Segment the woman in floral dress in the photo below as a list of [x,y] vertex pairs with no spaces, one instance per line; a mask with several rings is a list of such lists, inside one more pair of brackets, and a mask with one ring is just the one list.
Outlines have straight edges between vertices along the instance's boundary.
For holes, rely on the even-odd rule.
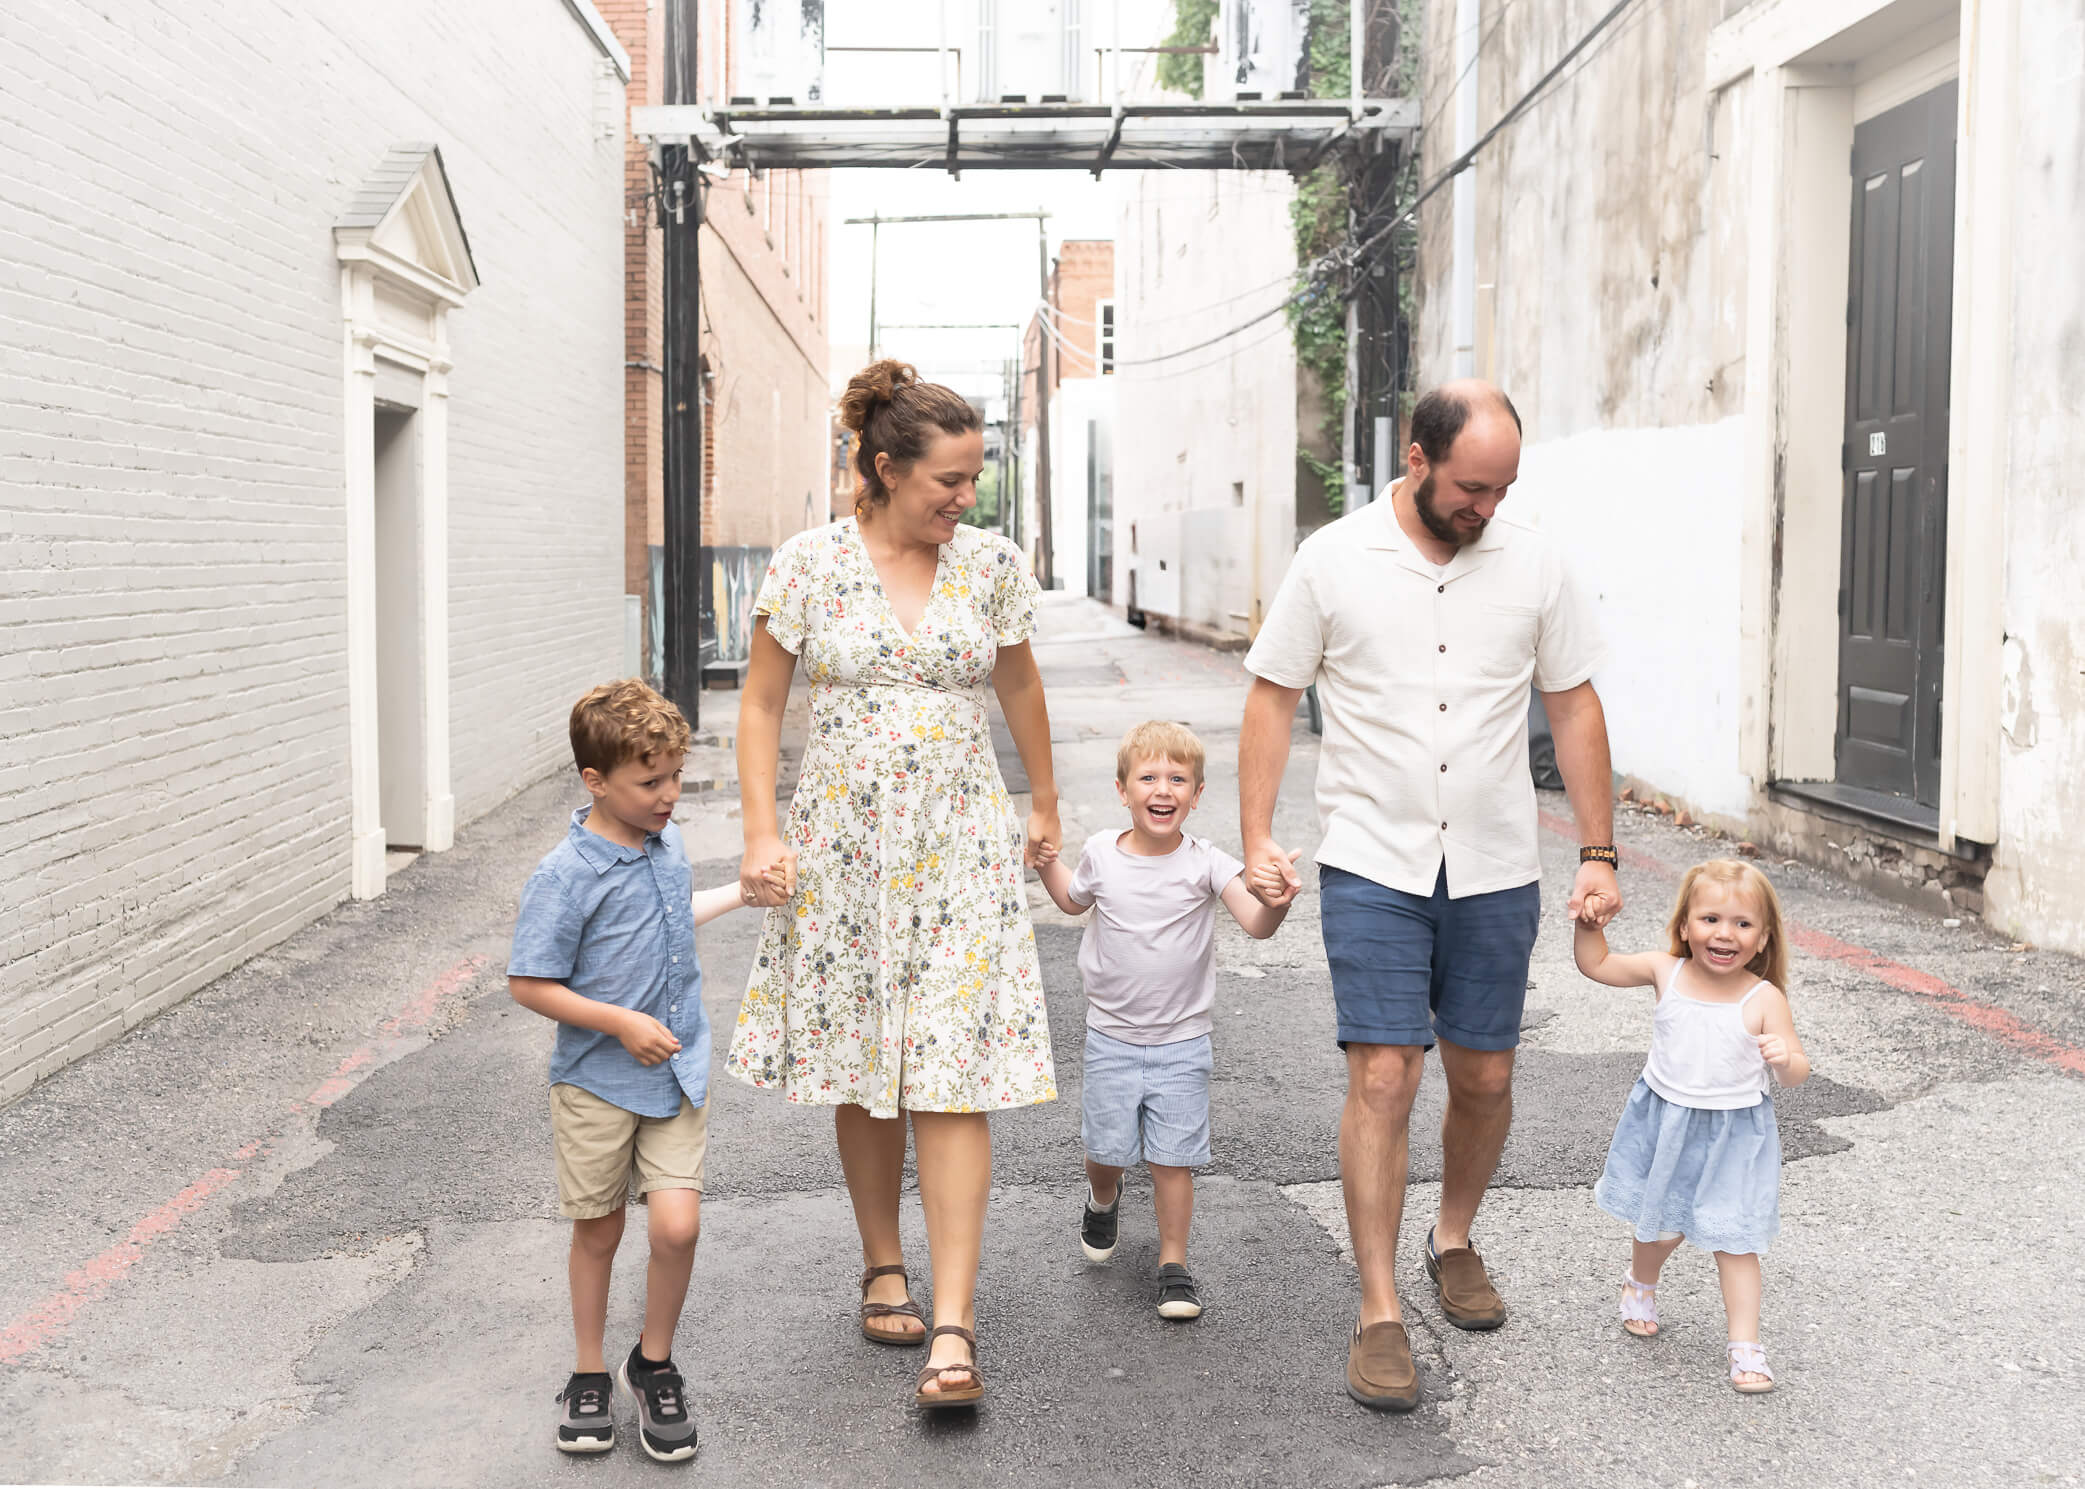
[[[754,1085],[780,1088],[791,1102],[835,1106],[837,1139],[865,1256],[861,1329],[876,1342],[931,1347],[915,1396],[922,1407],[971,1405],[984,1391],[976,1363],[973,1299],[991,1171],[988,1113],[1056,1097],[1047,1017],[1022,873],[1040,845],[1060,841],[1047,712],[1029,642],[1038,592],[1018,549],[1001,537],[959,523],[983,465],[981,421],[969,402],[887,360],[857,373],[841,403],[842,422],[859,433],[857,516],[792,537],[775,552],[759,597],[737,739],[745,837],[742,892],[769,909],[726,1068]],[[899,1201],[909,1116],[933,1267],[932,1331],[908,1296],[899,1233]],[[776,822],[775,783],[783,708],[799,660],[811,686],[811,722],[798,784],[784,825]],[[987,685],[997,694],[1033,791],[1026,846],[989,739]],[[786,901],[762,872],[779,864],[795,891]]]

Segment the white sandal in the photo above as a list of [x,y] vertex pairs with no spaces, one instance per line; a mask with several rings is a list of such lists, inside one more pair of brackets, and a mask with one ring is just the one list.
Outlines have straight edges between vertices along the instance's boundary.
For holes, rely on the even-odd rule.
[[[1620,1315],[1625,1331],[1635,1338],[1655,1338],[1659,1325],[1655,1294],[1656,1286],[1639,1283],[1631,1273],[1625,1273],[1619,1307]],[[1648,1329],[1631,1328],[1632,1323],[1649,1325]]]
[[[1746,1394],[1762,1394],[1774,1389],[1774,1375],[1768,1365],[1764,1350],[1757,1341],[1730,1341],[1727,1346],[1730,1363],[1730,1382],[1736,1391]],[[1764,1383],[1744,1383],[1738,1378],[1744,1374],[1757,1374],[1765,1377]]]

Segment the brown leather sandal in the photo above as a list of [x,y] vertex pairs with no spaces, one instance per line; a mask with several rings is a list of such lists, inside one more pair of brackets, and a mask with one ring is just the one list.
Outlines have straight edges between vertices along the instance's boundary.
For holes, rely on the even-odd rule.
[[[864,1337],[875,1343],[905,1347],[917,1347],[927,1342],[926,1321],[918,1304],[910,1300],[894,1305],[867,1301],[866,1292],[871,1282],[878,1277],[894,1274],[906,1279],[906,1269],[901,1264],[867,1268],[860,1282],[865,1297],[860,1306],[861,1329]],[[893,1332],[870,1328],[870,1320],[885,1317],[909,1317],[921,1325],[920,1331]]]
[[[970,1346],[972,1358],[968,1363],[954,1363],[938,1366],[929,1364],[920,1369],[914,1404],[924,1409],[931,1410],[975,1405],[984,1396],[985,1384],[977,1365],[977,1350],[975,1336],[970,1330],[954,1325],[943,1325],[932,1329],[929,1338],[947,1334],[958,1336]],[[945,1371],[964,1371],[970,1376],[970,1385],[952,1388],[944,1386],[930,1393],[925,1390],[926,1384],[937,1379]]]

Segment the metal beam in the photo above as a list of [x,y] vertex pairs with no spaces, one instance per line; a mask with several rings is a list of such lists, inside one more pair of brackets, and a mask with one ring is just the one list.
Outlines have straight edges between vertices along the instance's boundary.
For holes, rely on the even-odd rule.
[[654,145],[688,144],[706,160],[729,169],[909,168],[928,164],[955,172],[973,170],[1186,168],[1303,170],[1337,140],[1355,136],[1404,142],[1417,130],[1417,103],[1396,99],[1327,100],[1298,97],[1238,103],[1086,104],[988,104],[938,107],[856,108],[739,105],[715,108],[665,106],[632,110],[633,133]]

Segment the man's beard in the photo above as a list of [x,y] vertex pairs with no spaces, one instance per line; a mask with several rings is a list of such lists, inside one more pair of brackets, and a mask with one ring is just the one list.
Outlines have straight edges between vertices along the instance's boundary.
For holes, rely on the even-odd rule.
[[1434,505],[1435,475],[1430,471],[1428,475],[1414,491],[1414,504],[1417,514],[1429,533],[1439,541],[1458,547],[1469,546],[1482,536],[1489,520],[1479,520],[1474,527],[1459,527],[1451,518],[1443,516]]

